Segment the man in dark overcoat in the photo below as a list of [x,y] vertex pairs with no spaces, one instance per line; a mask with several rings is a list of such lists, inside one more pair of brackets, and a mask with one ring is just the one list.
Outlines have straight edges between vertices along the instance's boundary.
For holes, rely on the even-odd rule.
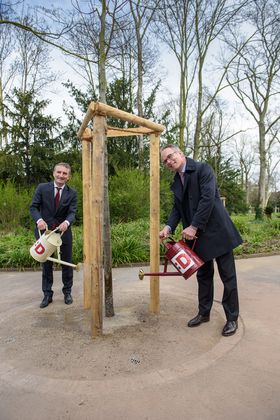
[[[39,230],[42,232],[48,229],[52,230],[56,228],[62,233],[61,260],[72,263],[72,238],[71,225],[74,221],[77,207],[77,195],[75,190],[71,188],[66,184],[70,177],[71,169],[69,163],[58,163],[54,168],[53,173],[54,181],[46,183],[39,184],[34,194],[30,208],[30,213],[36,225],[35,235],[38,240],[39,234]],[[41,309],[47,306],[53,301],[53,292],[52,288],[53,282],[53,263],[47,260],[42,266],[42,289],[44,296],[40,305]],[[62,274],[64,301],[67,306],[73,302],[71,291],[73,283],[73,267],[62,265]]]
[[206,263],[197,271],[198,291],[198,314],[188,322],[188,327],[194,327],[210,320],[210,314],[214,297],[214,262],[215,258],[224,289],[222,303],[226,318],[226,323],[222,331],[223,336],[229,336],[234,334],[238,327],[239,304],[236,273],[233,249],[242,243],[242,239],[227,212],[220,198],[213,169],[206,163],[198,162],[184,156],[183,152],[175,145],[166,145],[161,150],[161,159],[168,169],[176,173],[171,188],[174,195],[174,204],[166,225],[160,233],[160,239],[167,238],[169,234],[174,232],[180,220],[183,226],[182,238],[192,241],[196,239],[194,251]]

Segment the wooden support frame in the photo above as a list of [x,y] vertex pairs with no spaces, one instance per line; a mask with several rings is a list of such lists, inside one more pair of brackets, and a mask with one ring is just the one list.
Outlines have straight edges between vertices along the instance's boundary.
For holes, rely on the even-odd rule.
[[[151,134],[150,137],[150,272],[159,272],[160,255],[159,248],[159,231],[160,209],[160,187],[159,189],[160,182],[159,175],[160,177],[159,156],[159,135]],[[151,276],[150,281],[150,312],[157,314],[160,312],[159,287],[159,276]]]
[[82,141],[82,166],[83,188],[83,261],[84,265],[83,276],[83,280],[84,292],[83,296],[84,300],[84,308],[90,309],[91,305],[91,266],[90,262],[91,240],[91,235],[89,235],[92,217],[91,212],[92,207],[90,202],[91,192],[91,177],[92,135],[91,130],[87,128],[82,139],[83,140],[91,139],[88,141]]
[[[87,309],[91,308],[92,314],[91,331],[93,338],[103,333],[103,213],[104,165],[104,151],[105,137],[121,137],[137,135],[150,135],[150,268],[152,272],[159,272],[160,257],[159,250],[160,204],[159,156],[160,134],[165,130],[164,126],[143,118],[112,107],[99,102],[91,102],[85,116],[78,133],[78,137],[83,141],[83,183],[84,249],[84,307]],[[151,276],[150,281],[150,311],[156,314],[160,312],[159,284],[159,276]],[[107,126],[105,119],[107,115],[140,126],[135,128],[122,128]],[[92,120],[93,130],[87,127]]]

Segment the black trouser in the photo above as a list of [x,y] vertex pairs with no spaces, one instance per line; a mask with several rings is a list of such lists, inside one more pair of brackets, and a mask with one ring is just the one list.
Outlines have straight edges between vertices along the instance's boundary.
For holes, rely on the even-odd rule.
[[[223,294],[222,303],[227,320],[230,321],[237,320],[239,313],[239,306],[235,265],[234,257],[232,250],[230,252],[216,258],[219,274],[224,286],[224,290]],[[197,272],[198,288],[199,314],[204,315],[209,315],[212,307],[214,296],[214,264],[212,259],[203,265]]]
[[[42,264],[42,290],[45,296],[53,296],[52,286],[53,284],[53,262],[47,261]],[[72,263],[72,233],[70,230],[65,232],[62,236],[62,244],[60,249],[61,255],[61,260]],[[62,269],[62,278],[63,286],[62,290],[64,294],[71,293],[71,289],[73,284],[73,268],[65,265],[61,265]]]

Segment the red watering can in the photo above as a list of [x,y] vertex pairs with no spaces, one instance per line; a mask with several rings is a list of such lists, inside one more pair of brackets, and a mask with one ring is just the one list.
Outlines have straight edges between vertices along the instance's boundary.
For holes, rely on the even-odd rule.
[[[167,240],[164,244],[166,251],[164,259],[164,272],[145,273],[142,269],[139,272],[139,279],[143,280],[144,276],[175,276],[182,275],[186,280],[199,269],[205,262],[197,256],[193,249],[195,245],[195,240],[192,249],[182,240],[177,241],[171,240]],[[169,260],[177,270],[179,272],[167,272],[167,266]]]

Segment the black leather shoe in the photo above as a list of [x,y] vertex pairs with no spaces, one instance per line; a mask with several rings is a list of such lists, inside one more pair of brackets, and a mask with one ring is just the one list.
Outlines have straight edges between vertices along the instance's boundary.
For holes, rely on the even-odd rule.
[[223,329],[222,334],[224,336],[229,336],[234,335],[238,328],[238,322],[236,321],[227,321]]
[[52,300],[52,297],[50,296],[44,296],[44,297],[40,305],[40,308],[44,308],[48,306],[50,302],[51,304]]
[[198,326],[202,323],[208,322],[210,320],[210,316],[205,316],[198,314],[197,316],[192,319],[188,322],[188,327],[193,327]]
[[70,293],[66,294],[65,293],[64,300],[65,304],[69,305],[73,303],[73,301],[72,297]]

